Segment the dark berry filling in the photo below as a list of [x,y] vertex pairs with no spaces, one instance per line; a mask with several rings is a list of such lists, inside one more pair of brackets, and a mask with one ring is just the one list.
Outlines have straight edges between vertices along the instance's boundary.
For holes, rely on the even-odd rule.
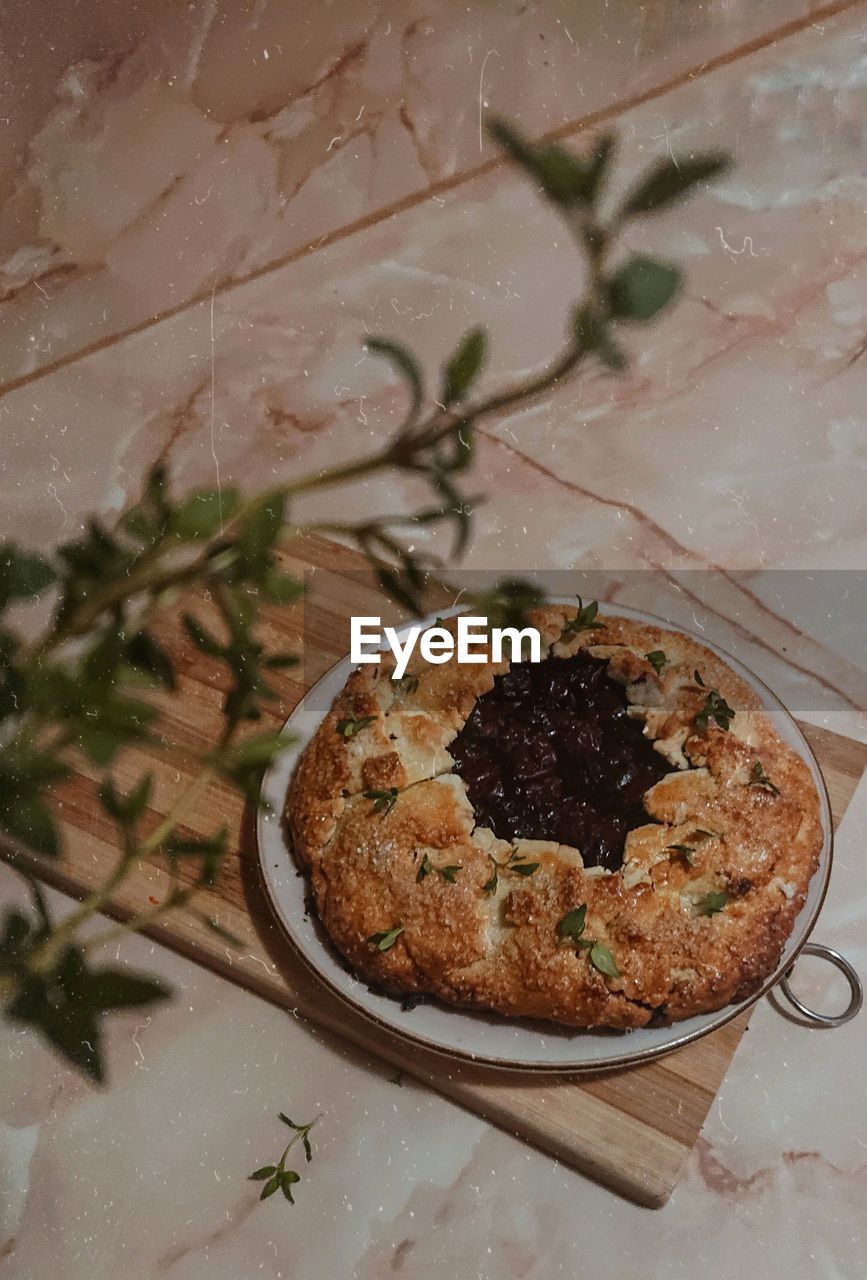
[[493,689],[481,697],[450,748],[459,775],[463,779],[479,825],[490,827],[498,837],[509,840],[521,837],[557,841],[580,849],[586,866],[599,865],[613,871],[622,865],[626,832],[650,820],[642,802],[643,793],[670,770],[642,733],[641,723],[627,717],[625,690],[608,675],[605,661],[580,652],[571,657],[514,664],[506,674],[496,677]]

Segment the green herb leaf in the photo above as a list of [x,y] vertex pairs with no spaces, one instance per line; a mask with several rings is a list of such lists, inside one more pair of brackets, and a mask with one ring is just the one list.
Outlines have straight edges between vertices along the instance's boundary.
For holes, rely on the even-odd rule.
[[106,531],[98,520],[90,518],[84,535],[58,548],[57,555],[67,567],[67,576],[72,575],[76,589],[86,596],[91,585],[104,582],[126,572],[135,556],[135,552],[124,546],[113,536]]
[[695,683],[701,687],[705,687],[705,683],[699,671],[696,669],[694,672],[694,679]]
[[300,1181],[300,1176],[297,1172],[290,1170],[286,1170],[281,1175],[280,1185],[284,1196],[290,1203],[295,1203],[292,1193],[292,1186]]
[[415,421],[421,409],[424,396],[424,385],[421,367],[415,357],[408,349],[398,342],[381,338],[370,338],[365,341],[365,348],[370,352],[384,356],[405,380],[410,391],[411,405],[407,420],[409,424]]
[[558,923],[557,928],[558,937],[564,941],[569,940],[574,941],[580,938],[584,931],[585,927],[587,908],[587,904],[581,904],[580,906],[567,912]]
[[43,938],[51,932],[53,926],[46,899],[42,887],[37,879],[19,867],[19,874],[27,881],[38,920],[37,934]]
[[609,147],[604,144],[588,165],[561,146],[555,144],[537,145],[524,138],[516,128],[504,119],[498,117],[490,119],[487,126],[490,135],[538,184],[551,201],[565,208],[589,203],[595,195],[603,175]]
[[206,489],[192,495],[178,506],[169,520],[169,531],[182,540],[202,540],[216,535],[230,518],[238,505],[239,497],[236,489]]
[[99,1020],[107,1011],[149,1004],[168,997],[168,989],[155,979],[126,970],[108,969],[94,972],[87,968],[83,951],[77,947],[69,947],[51,972],[44,974],[28,974],[18,995],[6,1009],[6,1016],[13,1021],[36,1027],[66,1059],[99,1083],[104,1077]]
[[11,542],[0,543],[0,610],[10,601],[28,599],[36,596],[57,580],[56,571],[45,558],[34,553],[21,551]]
[[128,644],[126,650],[127,659],[133,667],[152,675],[168,690],[174,690],[176,681],[172,663],[166,650],[149,632],[143,630],[138,632]]
[[272,567],[270,552],[280,534],[285,522],[286,495],[281,491],[275,491],[265,495],[251,507],[241,522],[238,534],[238,545],[241,555],[241,563],[245,572],[254,576],[261,572],[266,573]]
[[433,865],[427,853],[425,853],[419,866],[416,878],[417,883],[422,882],[433,869]]
[[362,793],[363,797],[373,801],[373,807],[374,811],[385,815],[393,808],[399,793],[399,789],[395,787],[384,790],[373,789],[367,790]]
[[372,945],[376,947],[380,952],[384,952],[390,949],[404,930],[402,924],[389,929],[372,935],[366,940]]
[[724,891],[711,891],[696,901],[694,905],[696,910],[699,915],[708,916],[712,916],[723,910],[729,899],[729,895]]
[[732,720],[736,713],[734,709],[730,707],[716,689],[711,689],[708,693],[704,703],[695,717],[695,726],[702,731],[706,730],[712,718],[721,729],[728,731]]
[[106,968],[90,974],[87,992],[88,997],[97,1010],[104,1011],[139,1007],[168,999],[170,991],[162,982],[152,977],[118,968]]
[[610,132],[599,135],[595,142],[591,159],[587,166],[588,190],[588,198],[591,202],[595,200],[603,186],[617,150],[617,139],[616,134]]
[[304,585],[291,575],[279,572],[276,568],[270,568],[265,571],[262,580],[262,592],[266,599],[275,603],[282,604],[292,603],[304,593]]
[[169,835],[162,846],[170,859],[193,857],[201,858],[200,882],[209,888],[216,883],[222,861],[227,846],[228,830],[225,826],[218,832],[208,837],[181,837],[175,832]]
[[464,399],[481,370],[485,359],[487,344],[487,338],[484,330],[477,327],[467,332],[446,366],[441,396],[442,402],[447,407]]
[[413,614],[419,614],[422,610],[421,599],[411,587],[406,585],[399,574],[393,570],[379,565],[376,570],[376,579],[379,584],[392,600]]
[[137,784],[130,793],[125,796],[118,792],[111,778],[107,778],[99,788],[99,800],[105,811],[123,826],[132,826],[142,815],[148,804],[153,784],[153,775],[149,773],[140,778]]
[[599,606],[597,601],[591,601],[584,607],[582,598],[578,596],[579,607],[578,614],[563,627],[563,635],[570,635],[577,634],[585,630],[604,629],[605,624],[597,620]]
[[36,794],[20,794],[0,797],[0,829],[42,855],[53,858],[58,855],[60,848],[60,835],[53,815],[47,804]]
[[281,1181],[281,1174],[275,1173],[266,1183],[260,1195],[260,1200],[264,1200],[274,1194],[280,1189]]
[[695,848],[686,844],[680,844],[676,843],[665,847],[669,850],[677,851],[682,854],[689,865],[694,867],[695,863]]
[[207,928],[224,942],[237,949],[244,949],[248,944],[242,939],[233,933],[213,917],[207,915],[202,913],[197,913],[200,920]]
[[457,873],[463,869],[462,864],[452,864],[437,869],[440,876],[449,883],[456,883]]
[[528,612],[544,602],[544,593],[532,583],[521,579],[503,579],[492,591],[471,593],[470,599],[473,608],[488,619],[489,626],[516,627],[520,628],[526,625]]
[[374,722],[376,718],[375,716],[368,716],[359,718],[349,717],[339,720],[336,725],[336,732],[345,738],[349,738],[354,736],[363,729]]
[[771,794],[777,796],[781,795],[779,789],[765,772],[761,761],[756,760],[753,765],[750,774],[748,785],[761,787],[766,790]]
[[4,963],[4,968],[13,971],[19,967],[34,939],[33,922],[29,917],[14,908],[9,908],[3,918],[0,934],[0,958]]
[[681,285],[681,274],[678,268],[643,255],[636,255],[618,270],[609,283],[609,301],[612,313],[618,320],[645,322],[653,318],[674,299]]
[[157,463],[151,468],[146,479],[142,497],[140,502],[121,515],[118,525],[129,535],[140,542],[155,544],[165,535],[172,510],[172,505],[168,498],[166,469],[163,464]]
[[625,201],[620,214],[623,219],[658,211],[683,198],[697,185],[721,174],[729,166],[729,158],[721,153],[709,153],[693,157],[661,160],[641,179]]
[[668,661],[667,657],[664,651],[660,650],[654,650],[643,655],[650,664],[658,676],[659,674]]
[[228,828],[224,826],[221,831],[212,836],[202,837],[181,837],[175,833],[169,834],[162,847],[171,855],[192,855],[199,856],[205,853],[222,853],[226,848]]
[[120,521],[121,528],[132,537],[141,542],[148,542],[154,540],[156,533],[154,524],[145,507],[137,504],[122,515]]
[[217,640],[199,620],[186,612],[182,617],[182,623],[187,634],[197,649],[209,656],[223,658],[226,654],[226,647]]
[[532,876],[541,864],[537,862],[515,862],[510,860],[509,865],[509,870],[521,876],[526,877]]
[[610,950],[603,943],[596,941],[590,950],[589,958],[592,965],[603,974],[610,977],[617,977],[621,975]]
[[74,704],[69,707],[69,719],[74,722],[77,744],[97,766],[109,764],[122,746],[147,739],[149,726],[159,715],[158,708],[150,703],[120,695],[114,687],[109,676],[109,681],[96,688],[81,687],[74,695]]
[[597,309],[579,304],[572,311],[572,326],[577,346],[580,350],[594,353],[607,368],[616,372],[622,371],[627,365],[627,357],[614,340],[608,318],[600,315]]
[[248,1180],[264,1180],[270,1178],[276,1171],[276,1165],[266,1165],[258,1169],[248,1176]]
[[408,673],[395,682],[402,692],[411,695],[417,691],[419,684],[419,676]]
[[220,758],[221,766],[230,769],[240,766],[257,766],[267,764],[289,745],[289,740],[279,732],[270,732],[261,734],[252,735],[223,752]]
[[268,655],[264,661],[265,667],[275,670],[289,669],[297,666],[300,660],[298,655],[287,653],[277,653]]

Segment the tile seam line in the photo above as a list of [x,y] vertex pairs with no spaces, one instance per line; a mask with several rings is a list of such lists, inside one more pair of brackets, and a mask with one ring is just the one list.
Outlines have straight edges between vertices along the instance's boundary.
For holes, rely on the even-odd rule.
[[[157,326],[207,302],[213,297],[219,298],[390,219],[507,166],[510,162],[505,156],[496,155],[479,165],[444,178],[304,244],[242,276],[225,281],[157,314],[45,364],[38,369],[0,383],[0,398]],[[571,120],[537,136],[536,142],[560,141],[614,120],[641,106],[664,97],[682,87],[784,41],[821,22],[864,7],[867,0],[832,0],[832,2],[680,72],[668,80],[616,103]]]
[[[518,445],[513,444],[479,426],[478,434],[489,442],[517,458],[555,485],[592,502],[631,515],[642,529],[650,532],[671,550],[694,561],[698,560],[702,569],[718,572],[727,579],[734,590],[741,590],[731,571],[708,560],[699,553],[689,549],[636,503],[598,493],[566,477],[558,475]],[[787,656],[785,660],[788,666],[801,674],[811,676],[824,688],[837,695],[846,706],[857,713],[862,709],[853,695],[836,683],[820,675],[813,669]],[[675,584],[678,590],[698,603],[703,603],[700,597],[686,587],[673,575],[694,566],[671,568],[645,554],[645,562]],[[779,656],[773,646],[751,632],[743,624],[731,623],[735,631],[774,656]],[[770,612],[778,622],[785,624],[786,620],[766,607],[765,612]],[[722,616],[717,608],[711,608],[712,613]]]

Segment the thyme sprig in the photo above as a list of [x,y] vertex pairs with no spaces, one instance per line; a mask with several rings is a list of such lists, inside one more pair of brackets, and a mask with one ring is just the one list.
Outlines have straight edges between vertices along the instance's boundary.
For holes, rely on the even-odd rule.
[[645,653],[644,657],[650,664],[658,676],[668,661],[667,656],[663,650],[654,650],[649,652]]
[[697,828],[687,836],[685,842],[669,844],[665,849],[680,853],[689,866],[696,866],[696,845],[709,839],[719,838],[718,833],[703,829]]
[[400,925],[396,925],[389,929],[374,933],[367,939],[368,943],[376,947],[380,952],[384,952],[388,950],[392,947],[404,930],[404,926]]
[[590,602],[585,606],[579,594],[578,599],[579,607],[576,616],[563,627],[563,635],[572,635],[588,630],[604,629],[605,624],[597,620],[598,608],[598,602],[594,600]]
[[698,914],[709,917],[721,912],[729,901],[729,894],[725,891],[710,891],[697,900],[694,905]]
[[[732,720],[737,713],[726,701],[716,688],[709,688],[705,700],[694,719],[695,726],[702,732],[706,731],[712,719],[723,731],[728,731]],[[694,673],[694,679],[697,685],[702,688],[708,687],[697,669]]]
[[618,977],[620,973],[613,955],[608,947],[599,941],[585,937],[587,905],[581,904],[564,915],[558,923],[556,930],[560,943],[573,943],[577,949],[589,951],[590,964],[605,976]]
[[503,871],[525,877],[533,876],[541,863],[528,860],[525,855],[513,848],[508,857],[502,861],[498,861],[492,854],[488,855],[493,868],[491,878],[483,885],[483,892],[491,896],[497,893],[499,881],[499,872]]
[[[31,901],[27,908],[5,907],[0,918],[0,1007],[5,1017],[38,1030],[63,1056],[97,1081],[105,1076],[99,1028],[107,1012],[165,998],[167,991],[157,980],[94,965],[91,956],[120,931],[150,929],[178,908],[194,912],[205,926],[225,935],[196,905],[196,894],[214,885],[229,846],[224,829],[196,839],[185,834],[184,818],[214,784],[228,784],[256,805],[263,769],[290,740],[255,728],[267,703],[277,697],[272,678],[298,660],[294,653],[266,652],[257,632],[261,608],[291,604],[303,591],[301,580],[281,567],[280,546],[305,533],[336,534],[362,550],[383,588],[404,607],[418,613],[428,573],[439,562],[417,548],[419,533],[443,527],[452,534],[452,555],[465,550],[478,497],[464,488],[481,423],[560,388],[591,361],[617,372],[628,363],[622,336],[659,315],[676,298],[682,279],[676,266],[623,248],[620,235],[639,218],[664,210],[725,168],[723,156],[666,157],[641,176],[612,213],[602,211],[616,153],[616,138],[605,134],[586,155],[525,139],[515,127],[498,118],[488,124],[491,135],[552,206],[586,264],[584,290],[567,315],[562,343],[538,369],[505,385],[484,385],[489,339],[477,324],[457,338],[434,379],[405,345],[385,335],[368,338],[367,353],[386,362],[405,389],[405,408],[397,430],[374,452],[307,473],[251,497],[228,485],[175,496],[162,465],[150,469],[139,501],[112,522],[93,517],[82,533],[45,556],[5,541],[0,547],[0,834],[4,853],[25,871]],[[165,708],[179,687],[178,659],[161,638],[161,619],[178,615],[180,594],[197,593],[213,602],[217,626],[192,607],[180,616],[187,639],[223,689],[223,727],[214,745],[189,761],[193,771],[161,819],[153,818],[151,776],[145,770],[121,786],[115,761],[131,745],[157,755],[166,747]],[[31,874],[63,856],[63,841],[53,802],[54,788],[82,765],[97,778],[97,804],[115,831],[118,857],[102,882],[60,920],[52,916]],[[347,520],[298,521],[297,500],[385,472],[420,481],[431,498],[419,510]],[[165,895],[125,923],[84,938],[82,930],[114,897],[133,869],[158,854],[169,870]],[[481,602],[510,623],[522,623],[540,594],[526,584],[508,581]],[[53,592],[51,616],[30,639],[12,625],[11,608]],[[378,812],[388,812],[397,797],[391,791],[370,793]],[[362,730],[364,717],[337,725],[346,737]],[[579,599],[586,627],[598,626]]]
[[352,717],[344,718],[338,721],[335,727],[338,734],[346,738],[352,737],[371,724],[375,722],[376,716],[367,716],[358,718]]
[[416,876],[416,882],[421,883],[430,873],[435,873],[448,883],[456,883],[458,873],[463,869],[463,864],[453,864],[438,866],[431,861],[429,856],[426,852],[422,858]]
[[780,790],[766,773],[760,760],[756,760],[751,769],[748,785],[759,787],[776,796],[780,796]]
[[300,1141],[303,1147],[306,1163],[312,1162],[313,1150],[308,1136],[320,1117],[306,1124],[297,1124],[281,1111],[278,1118],[294,1131],[277,1164],[266,1165],[259,1168],[249,1175],[249,1180],[265,1182],[260,1195],[260,1200],[265,1200],[280,1190],[286,1200],[294,1205],[293,1188],[301,1179],[298,1172],[285,1167],[288,1156],[293,1147]]
[[369,789],[362,792],[363,797],[373,802],[372,807],[374,811],[383,815],[389,813],[394,806],[400,793],[397,787],[385,789]]

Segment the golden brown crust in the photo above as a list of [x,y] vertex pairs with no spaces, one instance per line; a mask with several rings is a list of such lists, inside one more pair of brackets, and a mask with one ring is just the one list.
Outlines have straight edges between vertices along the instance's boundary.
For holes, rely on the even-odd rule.
[[[586,1027],[629,1028],[714,1010],[754,993],[776,965],[817,866],[822,840],[818,793],[806,762],[781,740],[752,688],[710,650],[683,634],[600,613],[601,628],[570,635],[563,628],[574,612],[554,604],[533,612],[551,654],[566,656],[582,648],[607,662],[610,675],[624,685],[627,702],[672,770],[645,794],[648,823],[629,832],[621,870],[584,869],[579,850],[547,841],[498,841],[488,829],[475,827],[472,807],[447,749],[476,703],[508,663],[426,665],[416,658],[403,682],[392,681],[387,665],[356,670],[302,755],[286,803],[296,852],[309,870],[315,904],[329,935],[356,970],[392,993],[427,993],[451,1002]],[[557,926],[565,914],[586,903],[585,937],[604,945],[614,959],[618,975],[605,974],[590,959],[591,952],[559,937]],[[712,689],[736,710],[728,730],[700,714]],[[382,951],[370,938],[401,928],[393,944]],[[656,649],[667,657],[659,672],[645,656]],[[337,727],[348,719],[366,722],[348,735]],[[514,864],[539,864],[530,876],[514,871]],[[758,763],[772,786],[755,778]]]

